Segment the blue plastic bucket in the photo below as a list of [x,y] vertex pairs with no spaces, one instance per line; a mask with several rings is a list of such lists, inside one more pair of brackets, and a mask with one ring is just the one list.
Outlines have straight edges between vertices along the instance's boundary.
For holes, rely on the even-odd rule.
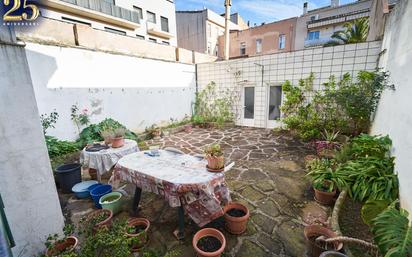
[[100,197],[101,197],[111,192],[112,192],[112,186],[110,185],[104,184],[106,185],[101,185],[97,186],[90,191],[90,194],[95,204],[95,207],[100,209],[102,208],[100,204],[99,203]]
[[91,181],[85,181],[78,183],[72,187],[72,192],[74,192],[77,198],[86,198],[90,196],[88,188],[92,185],[98,184],[98,182],[93,180],[89,180]]

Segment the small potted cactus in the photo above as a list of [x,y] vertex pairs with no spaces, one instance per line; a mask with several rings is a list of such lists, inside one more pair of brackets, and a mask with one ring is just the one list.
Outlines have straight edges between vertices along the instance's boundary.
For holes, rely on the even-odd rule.
[[219,172],[223,171],[224,167],[224,157],[223,152],[220,145],[216,143],[206,147],[204,150],[205,155],[205,159],[208,161],[207,167],[208,171],[215,172]]

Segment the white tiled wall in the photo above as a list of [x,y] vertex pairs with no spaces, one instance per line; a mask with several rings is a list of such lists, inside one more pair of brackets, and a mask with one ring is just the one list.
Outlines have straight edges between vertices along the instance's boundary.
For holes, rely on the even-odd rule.
[[[298,83],[299,79],[308,77],[312,71],[315,75],[314,86],[315,89],[320,89],[322,84],[328,81],[329,77],[333,75],[338,79],[342,77],[343,74],[348,73],[355,77],[360,70],[367,70],[372,71],[376,69],[381,45],[381,41],[376,41],[356,44],[343,45],[331,47],[322,47],[284,53],[259,56],[249,58],[217,62],[213,63],[198,64],[197,72],[198,76],[198,86],[201,89],[213,80],[221,90],[228,88],[232,91],[234,95],[241,95],[244,86],[255,86],[255,118],[253,124],[256,127],[273,127],[267,122],[268,112],[268,87],[281,84],[288,80],[294,84]],[[239,99],[239,104],[235,107],[238,119],[236,123],[243,126],[242,113],[243,104],[240,96]],[[262,81],[262,69],[259,65],[264,65],[263,84]]]

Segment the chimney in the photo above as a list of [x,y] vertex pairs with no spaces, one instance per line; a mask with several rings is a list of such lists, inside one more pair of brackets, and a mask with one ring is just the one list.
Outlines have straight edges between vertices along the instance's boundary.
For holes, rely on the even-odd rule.
[[303,7],[303,14],[306,14],[307,12],[308,6],[308,2],[304,2]]
[[339,5],[339,0],[331,0],[331,7],[338,7]]

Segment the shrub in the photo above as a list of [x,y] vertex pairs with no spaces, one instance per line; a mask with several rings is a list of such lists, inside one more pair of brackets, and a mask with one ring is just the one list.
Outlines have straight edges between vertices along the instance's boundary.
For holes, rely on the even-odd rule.
[[55,125],[57,122],[59,115],[56,111],[54,111],[49,114],[42,114],[40,117],[41,122],[43,129],[43,133],[46,134],[47,129],[51,128],[55,128]]
[[285,100],[281,108],[284,117],[282,121],[288,128],[296,131],[304,140],[319,138],[322,131],[339,131],[344,134],[351,135],[357,135],[363,132],[367,132],[370,126],[371,119],[377,107],[382,91],[387,88],[395,88],[392,86],[388,85],[388,74],[384,72],[374,72],[360,71],[355,82],[348,73],[337,83],[333,75],[328,82],[323,85],[323,90],[313,90],[313,83],[314,77],[312,73],[308,78],[300,80],[297,86],[292,85],[288,80],[282,85],[282,89],[285,95]]
[[92,143],[96,141],[102,141],[104,140],[101,134],[101,132],[110,130],[113,131],[120,128],[125,129],[126,129],[125,135],[125,138],[135,140],[137,140],[137,135],[131,131],[127,130],[125,126],[114,120],[110,118],[107,118],[101,122],[97,124],[92,124],[82,130],[80,134],[80,138],[77,141],[79,145],[83,147],[87,144]]
[[45,135],[46,142],[47,148],[48,149],[49,157],[52,158],[66,154],[78,151],[79,149],[78,144],[74,142],[59,140],[54,137]]

